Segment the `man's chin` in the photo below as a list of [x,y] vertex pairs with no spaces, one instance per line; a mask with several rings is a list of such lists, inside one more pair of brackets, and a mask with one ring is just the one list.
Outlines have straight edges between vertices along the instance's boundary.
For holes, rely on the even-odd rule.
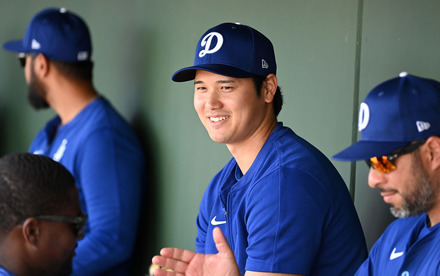
[[410,216],[409,211],[404,209],[400,208],[391,207],[390,210],[393,216],[395,216],[397,218],[405,218]]
[[397,208],[394,206],[390,208],[391,213],[397,218],[405,218],[419,215],[424,212],[422,212],[417,210],[406,203],[402,206],[398,208]]
[[59,272],[58,276],[68,276],[72,274],[73,270],[72,268],[73,264],[73,258],[72,258],[66,262]]
[[49,107],[48,103],[44,101],[38,102],[32,101],[30,100],[29,102],[31,106],[32,107],[36,110],[41,110],[48,109]]
[[28,95],[28,101],[31,106],[36,110],[45,109],[49,108],[49,104],[48,103],[44,98],[40,96],[35,93],[29,92]]

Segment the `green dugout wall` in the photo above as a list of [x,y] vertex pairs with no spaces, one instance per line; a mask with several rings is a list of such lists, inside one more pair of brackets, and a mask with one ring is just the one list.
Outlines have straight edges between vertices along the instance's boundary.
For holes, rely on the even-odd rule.
[[[192,64],[196,43],[205,30],[222,22],[239,22],[253,26],[270,38],[274,45],[277,58],[279,84],[283,90],[285,103],[278,119],[315,145],[329,157],[357,140],[357,115],[359,103],[373,86],[397,75],[401,71],[432,78],[440,79],[440,30],[440,1],[432,0],[228,0],[223,1],[191,0],[92,0],[60,1],[0,0],[0,42],[23,37],[27,24],[35,13],[44,8],[63,6],[79,14],[88,22],[93,37],[95,67],[94,76],[96,88],[112,102],[125,118],[133,124],[145,147],[149,161],[150,186],[146,204],[147,216],[144,225],[139,258],[147,260],[163,246],[172,246],[193,249],[196,232],[195,220],[202,195],[211,178],[231,157],[226,146],[212,142],[205,131],[194,110],[192,101],[193,83],[172,83],[171,76],[176,70]],[[35,112],[26,102],[27,89],[22,72],[14,55],[1,49],[0,54],[0,153],[26,151],[35,134],[54,113],[50,110]],[[333,161],[352,193],[370,247],[393,218],[378,192],[367,186],[367,167],[362,163],[345,163]]]

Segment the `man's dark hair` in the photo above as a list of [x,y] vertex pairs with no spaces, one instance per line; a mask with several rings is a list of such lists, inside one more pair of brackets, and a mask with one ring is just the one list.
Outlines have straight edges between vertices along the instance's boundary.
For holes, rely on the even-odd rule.
[[[277,117],[280,112],[282,108],[283,102],[283,98],[280,87],[278,86],[277,85],[277,90],[274,96],[273,103],[274,113],[276,117]],[[261,91],[263,84],[266,79],[266,77],[257,76],[253,76],[252,79],[256,89],[258,97],[262,96],[261,95]]]
[[54,214],[71,205],[69,194],[70,188],[75,187],[75,182],[73,177],[69,171],[59,163],[47,157],[28,153],[13,153],[0,158],[0,233],[6,233],[26,218],[38,215],[49,215]]
[[74,78],[80,80],[91,82],[92,82],[93,78],[93,65],[94,65],[92,61],[72,62],[66,62],[54,60],[50,60],[56,67],[64,76]]

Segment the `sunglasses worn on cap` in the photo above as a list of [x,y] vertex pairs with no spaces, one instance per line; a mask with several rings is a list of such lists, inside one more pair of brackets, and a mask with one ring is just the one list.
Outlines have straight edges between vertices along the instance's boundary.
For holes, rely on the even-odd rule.
[[[74,232],[75,236],[79,238],[83,238],[84,236],[84,230],[85,226],[88,216],[87,214],[81,214],[80,216],[74,217],[67,216],[47,215],[43,215],[33,216],[33,218],[50,221],[56,222],[60,222],[69,223],[74,225]],[[21,225],[24,221],[24,220],[20,223]]]
[[395,164],[394,163],[396,159],[402,155],[412,152],[425,143],[426,140],[420,140],[411,143],[392,154],[386,155],[379,157],[373,157],[368,160],[366,160],[367,165],[372,168],[383,174],[388,173],[395,170],[396,168]]

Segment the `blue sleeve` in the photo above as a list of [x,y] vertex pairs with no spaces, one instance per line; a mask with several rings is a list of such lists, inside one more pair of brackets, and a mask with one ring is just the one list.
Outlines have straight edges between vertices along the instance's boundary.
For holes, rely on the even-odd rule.
[[356,273],[355,276],[364,276],[373,275],[371,274],[370,273],[371,264],[371,260],[369,257],[359,268]]
[[85,238],[79,242],[73,264],[74,275],[109,275],[117,272],[112,269],[125,262],[130,258],[135,243],[140,205],[141,187],[144,180],[144,162],[141,149],[109,130],[101,130],[88,137],[86,143],[80,147],[75,163],[76,179],[80,191],[80,195],[89,217]]
[[[376,259],[379,253],[381,247],[383,234],[375,243],[371,249],[369,253],[368,257],[362,264],[357,271],[355,275],[356,276],[362,276],[375,275],[375,269],[376,271],[378,266],[379,268],[379,264]],[[386,274],[388,274],[383,271],[381,272]],[[384,258],[384,256],[381,257]]]
[[368,257],[362,264],[356,272],[355,276],[363,276],[374,275],[374,267],[376,266],[372,265],[376,262],[374,260],[376,256],[377,246],[373,246],[372,250],[370,252]]
[[[248,257],[246,264],[246,271],[274,271],[282,273],[293,273],[306,275],[310,273],[319,250],[324,228],[324,220],[327,215],[325,206],[329,205],[328,200],[322,196],[323,192],[316,189],[315,179],[306,174],[298,171],[294,173],[283,170],[277,170],[257,183],[249,195],[246,219],[249,233],[248,240],[249,244],[247,249]],[[293,183],[303,183],[298,185]],[[315,189],[312,193],[310,189]]]
[[[208,221],[204,211],[208,209],[200,207],[199,213],[197,217],[196,223],[197,227],[197,237],[195,241],[196,247],[196,252],[199,253],[205,254],[205,244],[207,233],[208,225]],[[201,205],[202,207],[203,202],[203,200]]]
[[0,276],[15,276],[15,275],[7,271],[7,270],[0,266]]
[[216,175],[211,181],[206,190],[204,194],[200,204],[199,211],[196,222],[197,228],[197,236],[195,241],[196,247],[196,252],[206,254],[205,245],[206,247],[206,241],[207,237],[212,237],[211,233],[207,233],[209,228],[210,220],[209,216],[212,209],[212,205],[215,201],[215,197],[218,195],[215,185],[217,182],[218,175]]

